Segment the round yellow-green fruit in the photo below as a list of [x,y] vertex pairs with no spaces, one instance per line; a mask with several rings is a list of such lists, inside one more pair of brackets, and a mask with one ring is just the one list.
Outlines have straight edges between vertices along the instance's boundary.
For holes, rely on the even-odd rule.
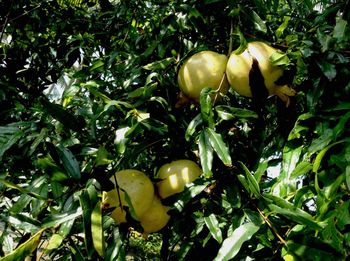
[[176,160],[166,164],[162,166],[158,171],[157,175],[160,180],[157,185],[159,196],[163,199],[183,191],[186,185],[192,182],[199,177],[202,173],[202,169],[194,162],[186,159]]
[[170,218],[170,217],[167,212],[169,209],[169,207],[163,205],[158,197],[154,197],[154,198],[150,207],[139,219],[142,227],[144,231],[143,232],[144,236],[146,236],[151,233],[156,232],[160,230],[164,227],[165,227],[168,222]]
[[199,101],[200,94],[203,88],[208,87],[212,88],[214,90],[218,90],[220,86],[220,93],[226,93],[229,87],[227,79],[225,75],[227,60],[226,56],[213,51],[201,51],[188,58],[181,67],[178,74],[178,83],[180,88],[184,95],[193,100]]
[[270,57],[275,53],[279,51],[264,42],[256,41],[247,44],[247,48],[242,53],[238,54],[232,53],[229,58],[226,69],[226,74],[230,85],[238,94],[248,97],[252,97],[252,93],[249,80],[249,74],[253,64],[253,60],[254,58],[257,62],[261,73],[264,78],[264,83],[268,91],[269,95],[277,95],[288,104],[289,102],[289,96],[294,96],[296,92],[286,85],[277,85],[275,82],[283,75],[284,71],[281,67],[273,65],[270,61]]
[[[117,172],[114,176],[111,177],[111,180],[116,186],[115,179],[116,178],[118,186],[112,190],[108,191],[104,191],[102,195],[102,202],[103,208],[114,208],[110,216],[118,223],[122,223],[127,222],[126,217],[126,209],[129,209],[131,216],[137,220],[149,209],[152,204],[154,197],[154,188],[153,184],[147,175],[140,171],[132,169],[128,169]],[[131,201],[131,206],[127,203]]]
[[283,256],[283,260],[286,261],[294,261],[298,260],[294,255],[287,253],[287,254]]

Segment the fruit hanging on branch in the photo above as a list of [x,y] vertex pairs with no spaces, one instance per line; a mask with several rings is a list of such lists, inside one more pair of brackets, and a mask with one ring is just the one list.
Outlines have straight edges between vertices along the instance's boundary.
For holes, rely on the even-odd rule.
[[[242,53],[238,54],[232,53],[229,58],[226,69],[226,75],[231,86],[238,94],[248,97],[252,97],[260,93],[265,93],[269,96],[276,95],[283,100],[286,104],[288,106],[290,102],[289,96],[293,96],[297,93],[287,85],[282,85],[278,84],[278,80],[283,76],[284,70],[279,66],[273,65],[270,59],[277,51],[276,49],[263,42],[255,41],[247,44],[247,48]],[[261,83],[253,82],[259,80],[264,82]]]
[[170,208],[162,204],[160,199],[156,196],[155,196],[149,209],[141,216],[140,217],[140,223],[144,231],[143,230],[143,234],[146,238],[148,234],[159,231],[160,230],[165,227],[168,222],[170,218],[170,217],[167,212]]
[[[146,174],[140,171],[132,169],[127,169],[118,172],[113,176],[111,177],[111,181],[115,184],[115,188],[107,192],[104,190],[102,197],[102,204],[104,209],[114,208],[110,215],[118,224],[127,222],[126,217],[127,210],[135,220],[139,220],[140,216],[144,215],[151,206],[155,197],[153,184]],[[116,185],[115,178],[117,182]]]
[[194,162],[190,160],[182,159],[184,160],[176,160],[162,166],[158,171],[157,176],[162,180],[157,183],[158,192],[161,198],[164,199],[175,194],[182,192],[185,188],[186,184],[188,184],[192,182],[199,177],[202,173],[202,169]]
[[[227,79],[225,75],[227,60],[227,56],[211,51],[201,51],[188,58],[181,67],[178,74],[177,80],[182,93],[186,97],[191,100],[198,102],[202,89],[208,87],[218,91],[218,94],[221,93],[225,94],[228,90],[229,86]],[[215,97],[219,97],[218,95]]]

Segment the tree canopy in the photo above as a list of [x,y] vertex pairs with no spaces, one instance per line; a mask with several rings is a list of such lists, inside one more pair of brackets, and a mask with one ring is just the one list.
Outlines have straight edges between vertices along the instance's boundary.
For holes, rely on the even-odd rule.
[[[151,252],[134,253],[136,260],[286,260],[345,260],[350,253],[350,60],[349,0],[251,0],[168,0],[43,0],[4,0],[0,5],[0,260],[23,260],[26,256],[46,260],[124,260],[133,250],[131,243],[141,244],[138,252],[152,248]],[[199,102],[179,106],[178,70],[187,58],[202,50],[210,50],[227,55],[234,51],[239,53],[251,41],[263,41],[280,50],[281,54],[271,62],[285,69],[283,80],[297,92],[288,106],[276,96],[256,100],[241,96],[232,89],[219,101],[214,102],[209,89],[203,89]],[[132,231],[142,232],[139,222],[131,219],[129,224],[117,225],[101,205],[101,192],[112,189],[109,179],[115,172],[125,169],[136,169],[144,172],[155,184],[157,172],[162,165],[178,159],[190,159],[200,165],[204,173],[181,193],[161,201],[169,207],[170,220],[165,228],[150,236],[148,240],[136,239]]]

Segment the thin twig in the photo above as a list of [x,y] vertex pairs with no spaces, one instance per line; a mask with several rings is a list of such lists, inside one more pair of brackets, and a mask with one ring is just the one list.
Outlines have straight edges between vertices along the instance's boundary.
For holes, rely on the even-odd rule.
[[230,31],[230,36],[229,47],[228,54],[227,56],[229,57],[232,51],[233,47],[233,21],[231,18]]
[[266,223],[276,235],[281,242],[282,244],[287,245],[287,242],[282,238],[277,231],[270,222],[269,220],[264,214],[258,207],[256,207],[259,213]]
[[[13,18],[9,20],[6,20],[4,24],[0,25],[0,27],[6,28],[5,27],[7,23],[7,22],[11,22],[16,20],[28,14],[36,9],[37,9],[41,6],[42,2],[40,3],[35,7],[33,7],[33,8],[29,10],[24,12],[23,14],[19,15],[18,16]],[[14,2],[11,2],[11,6],[10,8],[12,7],[12,3]],[[7,16],[6,18],[8,18]]]
[[0,41],[2,41],[3,36],[6,26],[8,22],[8,18],[9,18],[13,3],[13,0],[11,0],[11,2],[8,13],[7,13],[4,24],[2,25],[2,29],[0,37]]

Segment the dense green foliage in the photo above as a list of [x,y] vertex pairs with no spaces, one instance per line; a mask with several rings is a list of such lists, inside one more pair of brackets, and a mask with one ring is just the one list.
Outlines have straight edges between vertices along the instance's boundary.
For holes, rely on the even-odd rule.
[[[244,0],[166,1],[162,0],[108,1],[7,0],[0,2],[0,244],[0,260],[20,260],[29,254],[44,259],[67,260],[124,260],[132,242],[144,245],[144,250],[151,249],[152,253],[134,253],[136,258],[175,260],[277,260],[291,255],[300,260],[344,260],[350,253],[350,62],[349,1],[329,1],[263,0]],[[186,57],[201,50],[211,50],[226,54],[250,40],[264,40],[287,53],[274,62],[286,68],[286,79],[298,93],[288,107],[276,97],[255,101],[239,96],[231,90],[221,101],[213,104],[207,90],[202,91],[200,103],[176,107],[179,91],[176,79],[177,70]],[[172,207],[170,223],[159,234],[152,236],[153,248],[145,241],[130,240],[128,226],[117,226],[100,207],[101,190],[110,189],[109,177],[120,169],[133,168],[145,171],[154,182],[156,172],[164,163],[183,158],[193,159],[203,167],[204,174],[183,192],[162,202]],[[134,222],[133,227],[140,230],[140,225]]]

